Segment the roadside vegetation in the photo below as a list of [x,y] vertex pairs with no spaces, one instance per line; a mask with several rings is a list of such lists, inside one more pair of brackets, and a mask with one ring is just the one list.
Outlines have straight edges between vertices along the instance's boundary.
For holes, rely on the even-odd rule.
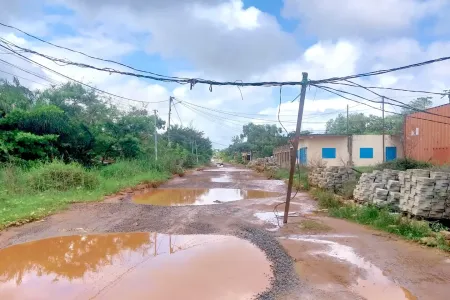
[[113,103],[113,99],[101,95],[78,84],[69,83],[42,90],[31,90],[21,85],[16,77],[11,83],[0,79],[0,228],[35,220],[66,207],[69,203],[101,200],[106,195],[110,195],[142,183],[155,187],[175,174],[183,175],[185,170],[210,161],[213,152],[211,142],[202,132],[190,127],[171,126],[170,131],[171,144],[169,147],[167,133],[158,134],[158,160],[155,151],[155,130],[165,130],[165,122],[147,111],[142,105],[120,109]]
[[[308,181],[308,172],[307,168],[301,167],[299,167],[295,170],[293,184],[293,189],[307,191],[310,187]],[[289,177],[289,170],[287,169],[281,168],[276,171],[269,174],[267,174],[269,178],[288,181]]]
[[320,189],[312,189],[311,194],[318,202],[320,208],[327,209],[330,216],[349,220],[360,224],[367,225],[376,229],[398,235],[408,240],[412,240],[426,245],[432,247],[436,247],[446,251],[450,251],[450,246],[449,241],[439,232],[447,228],[440,223],[432,223],[425,221],[412,220],[399,214],[390,212],[387,208],[381,209],[370,205],[366,206],[346,203],[342,202],[333,192]]

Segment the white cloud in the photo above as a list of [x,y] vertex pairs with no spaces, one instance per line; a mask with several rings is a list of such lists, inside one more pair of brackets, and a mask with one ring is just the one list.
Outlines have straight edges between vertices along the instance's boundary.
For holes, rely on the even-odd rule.
[[426,17],[437,13],[447,5],[449,1],[441,0],[384,0],[372,1],[350,0],[334,1],[336,0],[317,0],[313,1],[303,0],[285,0],[285,5],[283,10],[283,14],[288,17],[300,20],[302,30],[308,34],[314,34],[324,38],[361,37],[380,37],[410,30],[414,27],[415,23]]

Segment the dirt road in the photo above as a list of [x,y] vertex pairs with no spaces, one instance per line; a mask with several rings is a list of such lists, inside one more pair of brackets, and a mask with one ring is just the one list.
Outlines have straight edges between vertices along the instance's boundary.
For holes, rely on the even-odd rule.
[[[396,237],[341,220],[329,218],[316,212],[316,203],[305,193],[296,194],[291,207],[292,216],[286,226],[279,227],[273,209],[275,205],[283,202],[286,187],[283,181],[268,180],[250,171],[233,167],[224,167],[192,172],[184,177],[174,179],[163,185],[160,190],[177,189],[178,206],[134,204],[133,199],[145,199],[146,191],[128,193],[97,203],[73,205],[69,210],[49,217],[44,220],[0,232],[0,249],[12,245],[50,237],[83,234],[130,232],[156,232],[166,234],[201,234],[232,235],[249,241],[261,249],[271,264],[272,272],[270,287],[258,297],[263,299],[448,299],[450,294],[450,258],[447,254],[404,241]],[[249,195],[261,195],[256,192],[240,192],[249,190],[273,192],[264,194],[265,198],[223,202],[225,190],[245,197]],[[209,204],[211,200],[225,203],[204,205],[178,205],[184,203],[199,204],[202,200]],[[187,195],[179,195],[179,189],[190,189]],[[168,199],[173,202],[176,194],[169,194]],[[279,205],[278,210],[281,214],[284,205]],[[159,196],[159,201],[165,197]]]

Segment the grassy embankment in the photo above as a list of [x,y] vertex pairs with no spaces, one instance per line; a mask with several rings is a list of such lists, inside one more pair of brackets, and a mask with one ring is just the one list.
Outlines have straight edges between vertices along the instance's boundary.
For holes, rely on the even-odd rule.
[[99,168],[87,169],[77,164],[66,164],[57,161],[50,163],[41,163],[31,168],[24,169],[13,165],[5,165],[0,168],[0,230],[8,226],[17,225],[39,219],[67,207],[69,203],[80,202],[100,201],[104,196],[116,193],[126,188],[135,186],[142,183],[146,183],[156,186],[169,179],[171,175],[162,164],[156,165],[147,161],[135,160],[117,162],[111,165]]
[[[367,225],[376,229],[395,234],[404,238],[422,243],[432,247],[437,247],[446,251],[450,251],[450,244],[439,231],[447,228],[438,223],[432,223],[424,221],[413,220],[391,212],[387,208],[381,209],[374,206],[365,206],[347,203],[342,202],[333,192],[315,188],[310,191],[311,195],[318,201],[319,207],[327,209],[330,216],[349,220],[360,224]],[[386,168],[403,170],[411,168],[436,168],[429,164],[408,160],[398,160],[371,167],[362,167],[356,168],[361,172],[371,172],[374,170],[381,170]],[[300,172],[296,171],[296,176],[294,182],[294,187],[301,190],[309,190],[309,186],[307,178],[307,168],[302,168]],[[340,196],[345,199],[351,199],[356,182],[347,182],[339,193]],[[271,178],[280,179],[287,179],[289,174],[288,170],[281,169]]]
[[[309,190],[309,186],[307,174],[307,169],[302,167],[295,169],[293,184],[293,188],[296,190]],[[283,180],[287,181],[289,178],[289,170],[281,168],[282,169],[278,169],[275,173],[271,174],[267,174],[269,178]]]
[[330,216],[349,220],[360,224],[367,225],[376,229],[395,234],[409,240],[413,240],[432,247],[437,247],[446,251],[450,251],[450,245],[439,231],[446,228],[438,223],[431,224],[426,221],[413,220],[391,212],[387,208],[381,209],[371,205],[366,206],[342,203],[334,193],[320,189],[313,189],[311,192],[312,196],[318,201],[319,207],[327,209]]

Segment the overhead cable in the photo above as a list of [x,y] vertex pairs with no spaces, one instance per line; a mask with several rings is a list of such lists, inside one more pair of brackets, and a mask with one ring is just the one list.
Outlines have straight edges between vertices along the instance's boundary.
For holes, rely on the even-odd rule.
[[1,47],[12,52],[17,56],[18,56],[27,61],[33,64],[39,65],[41,67],[51,72],[56,74],[69,80],[77,83],[99,92],[105,94],[118,98],[131,101],[142,103],[157,103],[166,102],[169,100],[157,101],[145,101],[133,99],[117,95],[103,90],[77,80],[70,77],[52,69],[33,60],[21,54],[16,52],[16,51],[2,45],[0,45],[0,47]]

